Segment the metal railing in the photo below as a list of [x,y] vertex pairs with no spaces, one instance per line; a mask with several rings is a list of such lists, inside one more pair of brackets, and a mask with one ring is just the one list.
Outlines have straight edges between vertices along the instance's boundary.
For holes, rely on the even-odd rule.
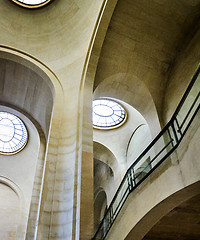
[[106,236],[121,209],[127,198],[129,194],[149,176],[178,146],[191,123],[192,122],[200,107],[200,65],[196,72],[178,106],[170,121],[168,123],[164,128],[134,162],[127,171],[106,213],[100,224],[98,230],[92,240],[103,240]]

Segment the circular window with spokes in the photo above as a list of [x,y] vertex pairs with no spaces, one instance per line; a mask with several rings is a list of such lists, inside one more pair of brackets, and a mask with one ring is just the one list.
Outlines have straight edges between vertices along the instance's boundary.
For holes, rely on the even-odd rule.
[[27,142],[28,138],[28,133],[26,128],[24,124],[21,119],[14,115],[10,113],[6,112],[0,112],[0,154],[7,155],[15,154],[16,153],[22,150],[25,146]]
[[111,129],[119,127],[123,124],[125,123],[127,117],[127,113],[125,109],[120,104],[115,101],[107,99],[98,99],[93,101],[93,127],[99,129]]
[[43,6],[51,2],[53,0],[10,0],[13,2],[21,6],[28,8],[38,8]]

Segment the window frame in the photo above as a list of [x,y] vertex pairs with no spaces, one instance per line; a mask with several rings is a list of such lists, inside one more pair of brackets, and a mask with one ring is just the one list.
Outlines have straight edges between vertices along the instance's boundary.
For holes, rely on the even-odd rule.
[[[22,123],[24,130],[25,128],[26,135],[26,139],[21,147],[14,151],[10,152],[5,152],[0,150],[0,155],[10,155],[8,156],[16,154],[23,150],[26,146],[29,140],[29,135],[27,127],[23,120],[17,115],[7,111],[1,110],[0,109],[0,113],[6,113],[12,115],[18,119],[19,119],[19,122],[22,122],[20,124]],[[18,144],[16,146],[22,141],[20,140]],[[1,140],[0,140],[0,141],[4,142]],[[23,134],[23,130],[22,133]],[[23,139],[23,135],[22,136]]]
[[[118,128],[122,126],[127,122],[128,116],[128,112],[126,108],[118,101],[114,99],[108,98],[96,98],[98,99],[94,99],[93,101],[100,100],[105,100],[117,103],[124,111],[125,112],[125,116],[123,120],[117,124],[112,126],[100,126],[94,125],[93,121],[92,119],[93,128],[97,130],[113,130]],[[92,117],[93,115],[93,105],[92,107]],[[92,118],[93,120],[93,117]]]

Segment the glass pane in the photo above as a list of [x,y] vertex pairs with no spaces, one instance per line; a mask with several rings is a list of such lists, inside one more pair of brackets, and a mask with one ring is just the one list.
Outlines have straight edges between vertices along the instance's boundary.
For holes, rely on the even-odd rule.
[[37,5],[45,2],[48,0],[19,0],[17,1],[21,2],[25,4],[32,5]]
[[194,113],[198,107],[200,103],[200,90],[199,92],[200,86],[200,77],[199,75],[183,104],[177,116],[177,118],[182,134],[185,131],[188,125],[188,124],[192,117]]
[[125,121],[126,117],[126,112],[122,106],[116,102],[111,100],[105,99],[99,99],[93,101],[93,123],[94,127],[106,128],[118,126]]
[[112,208],[112,210],[113,216],[111,217],[115,218],[117,214],[125,200],[129,193],[129,189],[128,180],[126,177],[125,179],[120,186],[119,192],[118,192],[116,197],[113,203]]
[[28,136],[26,128],[22,121],[16,116],[12,114],[5,112],[0,112],[0,153],[3,154],[10,154],[14,153],[18,151],[24,147],[27,141]]
[[168,130],[163,133],[163,134],[147,152],[144,156],[143,155],[138,163],[134,164],[133,168],[135,176],[136,180],[135,178],[136,183],[137,183],[143,179],[150,170],[158,164],[173,147],[174,137],[172,134],[170,135]]

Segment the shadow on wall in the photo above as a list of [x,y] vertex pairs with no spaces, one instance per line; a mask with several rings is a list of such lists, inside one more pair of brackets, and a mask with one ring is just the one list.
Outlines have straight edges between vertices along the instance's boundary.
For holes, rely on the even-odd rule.
[[106,147],[102,144],[95,142],[93,142],[94,163],[94,192],[97,192],[99,188],[103,188],[105,190],[107,197],[108,204],[109,204],[114,194],[117,187],[117,186],[116,182],[119,177],[119,170],[118,163],[113,153]]
[[97,230],[100,223],[104,216],[107,209],[107,196],[103,188],[99,188],[97,192],[95,193],[94,202],[94,228],[95,232]]
[[0,70],[2,73],[0,77],[0,100],[4,105],[8,105],[18,109],[31,116],[41,127],[44,133],[46,138],[47,138],[50,125],[52,109],[53,107],[53,91],[50,87],[48,82],[31,69],[17,62],[7,59],[0,58]]

